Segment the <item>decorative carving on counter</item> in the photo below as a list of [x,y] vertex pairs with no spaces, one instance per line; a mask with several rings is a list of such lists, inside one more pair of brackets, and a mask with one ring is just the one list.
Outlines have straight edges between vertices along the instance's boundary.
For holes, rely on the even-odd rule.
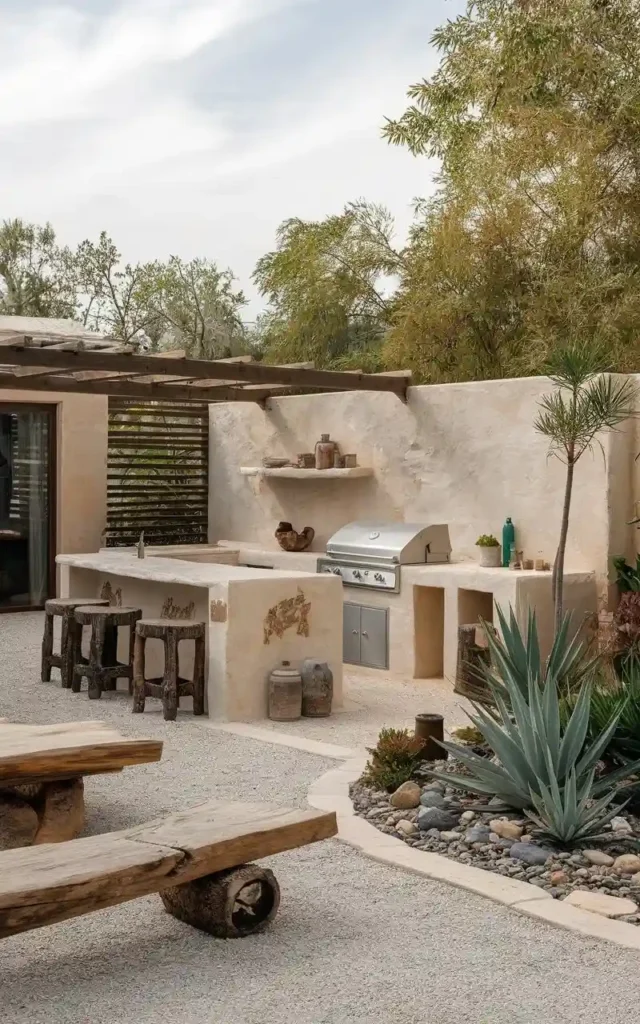
[[165,601],[162,608],[160,617],[164,619],[181,620],[187,620],[193,617],[195,609],[195,603],[192,601],[183,607],[178,606],[174,604],[173,598],[169,597]]
[[307,602],[303,592],[299,587],[296,597],[284,599],[269,609],[264,621],[264,644],[268,646],[273,636],[282,638],[286,630],[295,626],[297,635],[309,638],[309,623],[308,619],[311,603]]
[[220,599],[213,599],[210,603],[210,621],[220,623],[225,623],[227,620],[227,613],[228,611],[226,602]]
[[315,532],[313,528],[306,525],[300,533],[294,530],[291,523],[283,521],[279,523],[275,532],[275,536],[281,548],[286,551],[291,552],[300,552],[306,550],[311,544],[315,536]]
[[122,593],[121,588],[113,589],[111,582],[107,580],[102,586],[99,596],[101,600],[107,600],[110,605],[120,607],[122,606]]

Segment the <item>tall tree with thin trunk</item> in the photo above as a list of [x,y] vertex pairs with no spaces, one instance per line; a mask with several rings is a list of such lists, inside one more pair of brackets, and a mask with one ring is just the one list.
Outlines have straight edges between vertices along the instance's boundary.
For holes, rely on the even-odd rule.
[[555,632],[559,632],[563,619],[563,577],[575,467],[585,451],[592,450],[599,433],[606,429],[614,429],[627,418],[633,415],[637,389],[630,379],[616,380],[607,373],[609,366],[601,349],[585,343],[572,343],[554,353],[547,367],[547,374],[556,386],[555,391],[543,397],[540,403],[541,410],[534,424],[535,429],[549,439],[550,453],[561,459],[567,468],[559,542],[553,570],[552,588],[555,616]]

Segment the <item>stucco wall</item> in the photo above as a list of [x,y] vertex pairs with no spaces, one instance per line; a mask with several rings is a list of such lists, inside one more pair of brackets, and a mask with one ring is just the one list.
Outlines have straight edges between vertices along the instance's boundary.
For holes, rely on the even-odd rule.
[[[279,520],[290,520],[297,529],[309,524],[317,530],[313,548],[322,551],[328,538],[342,524],[357,518],[449,523],[455,559],[476,558],[475,541],[480,533],[500,534],[506,515],[513,516],[519,544],[531,558],[540,554],[552,561],[556,548],[564,489],[565,467],[548,454],[547,443],[532,429],[540,398],[553,386],[544,378],[522,379],[410,388],[407,405],[391,394],[354,392],[272,399],[267,410],[243,403],[210,406],[210,539],[244,539],[274,545],[273,532]],[[566,570],[570,571],[596,570],[603,589],[610,555],[633,549],[635,539],[626,522],[631,516],[635,473],[636,425],[632,422],[616,433],[602,436],[603,451],[585,454],[576,472]],[[298,452],[311,451],[321,432],[330,432],[345,452],[357,452],[360,464],[374,467],[374,478],[348,481],[288,481],[241,477],[238,467],[259,465],[263,455],[295,457]]]
[[57,554],[97,551],[101,545],[101,537],[106,524],[108,399],[102,396],[3,390],[0,393],[0,402],[7,404],[29,404],[56,405],[56,443],[57,447],[56,516]]

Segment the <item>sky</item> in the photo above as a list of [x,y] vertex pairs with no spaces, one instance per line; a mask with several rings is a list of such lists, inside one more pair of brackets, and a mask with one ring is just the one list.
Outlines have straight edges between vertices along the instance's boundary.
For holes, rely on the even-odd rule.
[[396,117],[406,108],[406,87],[433,72],[438,57],[428,43],[435,26],[463,10],[465,0],[66,0],[0,0],[0,217],[52,222],[61,242],[73,245],[106,229],[128,261],[204,256],[232,269],[249,299],[247,318],[253,318],[265,304],[250,280],[257,258],[274,247],[276,227],[289,216],[317,219],[340,211],[347,201],[362,198],[384,203],[394,212],[400,242],[410,225],[412,200],[433,190],[433,163],[386,144],[379,136],[385,116]]

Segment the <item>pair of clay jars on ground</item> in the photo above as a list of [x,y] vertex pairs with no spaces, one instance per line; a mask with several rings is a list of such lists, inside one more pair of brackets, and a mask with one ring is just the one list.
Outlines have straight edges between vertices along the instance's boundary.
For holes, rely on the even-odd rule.
[[313,659],[304,659],[301,670],[294,669],[289,662],[285,661],[270,674],[268,685],[268,710],[269,718],[275,721],[293,721],[302,717],[328,717],[331,713],[333,690],[333,676],[327,664]]

